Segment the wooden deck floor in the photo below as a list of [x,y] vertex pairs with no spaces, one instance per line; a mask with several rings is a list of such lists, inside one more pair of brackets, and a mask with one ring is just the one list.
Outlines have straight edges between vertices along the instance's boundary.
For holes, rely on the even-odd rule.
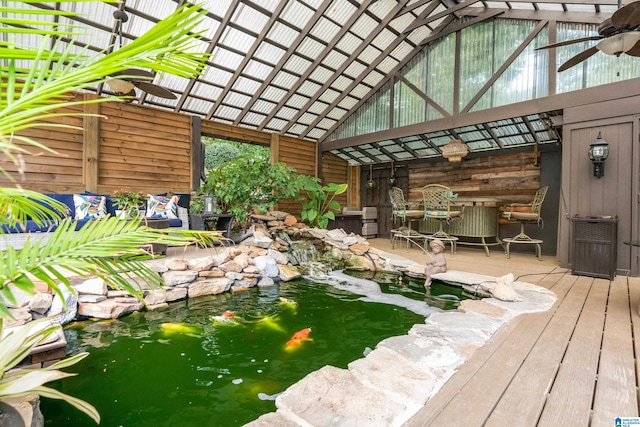
[[[640,278],[617,277],[614,281],[571,275],[570,271],[559,268],[554,257],[545,257],[539,262],[533,254],[513,254],[508,260],[499,249],[492,250],[489,257],[476,248],[459,248],[457,255],[447,257],[448,268],[490,275],[500,275],[512,272],[522,280],[548,288],[559,297],[550,311],[518,316],[503,327],[458,370],[435,396],[407,423],[406,427],[425,426],[614,426],[615,417],[637,417],[639,413],[638,392],[639,371],[636,356],[640,350],[634,338],[640,331],[638,308],[640,297]],[[395,247],[395,253],[423,263],[427,258],[420,250]],[[387,239],[371,239],[370,244],[380,249],[392,251]]]

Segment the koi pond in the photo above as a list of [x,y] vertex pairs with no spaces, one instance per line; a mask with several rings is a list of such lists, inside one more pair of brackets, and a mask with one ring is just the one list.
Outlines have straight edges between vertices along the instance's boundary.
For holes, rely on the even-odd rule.
[[[59,390],[92,403],[100,413],[103,426],[240,426],[276,409],[274,401],[276,396],[311,372],[328,364],[345,369],[348,363],[363,357],[381,341],[388,337],[406,334],[413,325],[422,323],[430,312],[456,308],[460,300],[472,297],[461,288],[435,282],[426,292],[422,282],[393,274],[367,272],[324,278],[319,282],[306,279],[278,283],[274,286],[174,302],[166,310],[134,313],[115,320],[74,322],[65,327],[69,355],[89,350],[90,356],[66,370],[80,375],[51,384]],[[46,427],[94,426],[89,418],[65,403],[43,398],[41,404]]]

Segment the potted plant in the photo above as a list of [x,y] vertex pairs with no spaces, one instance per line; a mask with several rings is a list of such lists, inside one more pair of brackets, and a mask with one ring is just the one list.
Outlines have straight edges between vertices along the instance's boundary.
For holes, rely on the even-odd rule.
[[141,191],[135,192],[124,189],[113,191],[111,198],[115,206],[117,206],[121,212],[121,219],[130,219],[139,216],[139,210],[144,207],[144,204],[146,200],[145,194]]
[[206,230],[206,228],[202,214],[204,210],[204,204],[202,198],[198,196],[192,198],[189,207],[189,228],[192,230]]

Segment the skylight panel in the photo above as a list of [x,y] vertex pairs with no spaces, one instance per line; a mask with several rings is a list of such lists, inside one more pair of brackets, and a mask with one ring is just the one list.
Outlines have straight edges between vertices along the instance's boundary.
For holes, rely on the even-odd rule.
[[[78,2],[74,4],[75,11],[87,19],[105,26],[110,27],[112,26],[114,22],[113,13],[115,9],[114,5],[110,5],[103,2]],[[52,17],[45,18],[43,15],[39,15],[37,20],[52,20]],[[21,2],[20,8],[31,8],[25,3]]]
[[229,71],[219,69],[214,67],[206,67],[202,76],[201,79],[211,84],[217,84],[223,86],[225,86],[232,77],[232,73],[228,72]]
[[187,97],[187,98],[184,104],[184,108],[204,114],[205,114],[213,107],[214,103],[209,101],[196,98],[192,97]]
[[298,111],[296,108],[292,108],[288,106],[284,106],[280,108],[276,114],[276,116],[287,120],[288,121],[292,119],[296,115]]
[[286,94],[286,91],[282,90],[282,89],[271,86],[267,86],[267,87],[264,91],[261,97],[274,102],[278,103],[283,99]]
[[340,25],[344,25],[351,17],[357,10],[355,6],[346,0],[335,0],[333,4],[328,9],[325,13],[330,19],[336,22]]
[[308,127],[305,125],[296,123],[292,126],[291,126],[287,132],[287,134],[298,136]]
[[285,54],[285,50],[282,49],[270,43],[263,41],[256,50],[254,57],[261,60],[273,65],[277,64]]
[[338,106],[348,111],[358,103],[359,99],[354,98],[350,96],[348,96],[344,98],[338,103]]
[[316,67],[315,67],[311,74],[310,73],[309,79],[316,81],[322,84],[326,83],[329,79],[330,78],[332,77],[333,73],[332,71],[324,67],[320,66]]
[[[136,2],[135,9],[146,15],[151,16],[159,20],[165,17],[175,11],[177,7],[175,3],[171,1],[145,0]],[[94,10],[95,14],[95,2],[93,2],[91,6]]]
[[258,126],[266,117],[265,115],[257,114],[253,112],[249,112],[242,118],[242,122],[245,123],[252,124],[250,125]]
[[265,127],[279,131],[285,127],[288,123],[287,121],[274,117],[268,123]]
[[201,22],[194,28],[194,32],[201,32],[202,36],[207,39],[212,39],[216,33],[221,23],[219,21],[208,16],[204,16]]
[[372,42],[373,45],[382,51],[386,50],[386,48],[396,40],[396,35],[387,29],[383,29],[374,39]]
[[299,32],[290,27],[279,22],[275,22],[267,34],[267,38],[283,46],[289,46],[293,40],[297,39]]
[[261,83],[255,80],[240,76],[235,82],[232,88],[240,92],[252,94],[256,93],[260,89]]
[[251,48],[255,42],[256,38],[227,25],[224,30],[220,40],[221,43],[227,46],[232,46],[236,50],[242,52],[246,54]]
[[217,16],[223,18],[226,14],[232,4],[233,0],[211,0],[213,1],[208,1],[205,7],[208,11]]
[[412,14],[406,13],[397,18],[390,21],[389,26],[400,33],[404,32],[405,29],[414,22],[414,18]]
[[324,17],[321,17],[311,30],[310,34],[318,38],[328,44],[338,33],[340,31],[340,27],[334,23],[330,21]]
[[361,15],[350,29],[351,33],[352,32],[361,38],[365,39],[378,27],[378,22],[373,19],[369,16],[365,14]]
[[314,59],[318,57],[323,51],[326,47],[326,45],[320,43],[313,39],[309,38],[305,38],[296,50],[300,54],[308,57]]
[[308,96],[310,99],[321,87],[322,86],[318,84],[308,80],[307,80],[302,83],[298,89],[298,92],[303,93],[301,94]]
[[337,99],[340,94],[340,93],[332,89],[327,89],[327,90],[323,92],[319,98],[321,100],[331,104],[332,103]]
[[221,105],[217,110],[215,116],[233,121],[236,119],[241,112],[241,110],[236,108],[228,107],[230,106]]
[[211,56],[210,61],[215,64],[231,69],[238,68],[242,61],[243,56],[237,54],[221,47],[215,47]]
[[431,29],[425,26],[423,26],[414,30],[408,35],[407,39],[414,44],[417,45],[421,44],[421,42],[431,36],[433,32]]
[[237,107],[241,109],[247,104],[250,99],[250,97],[246,95],[238,93],[234,91],[229,91],[225,97],[223,103],[228,105]]
[[256,111],[257,112],[266,114],[270,114],[277,104],[261,99],[257,99],[254,103],[252,107],[252,111]]
[[252,0],[252,2],[261,7],[272,12],[276,9],[280,2],[280,0]]
[[258,80],[262,81],[266,80],[274,68],[272,67],[254,60],[250,60],[244,69],[243,74],[256,78]]
[[303,58],[297,55],[291,55],[282,68],[292,72],[292,73],[300,75],[305,73],[306,70],[310,67],[312,63],[306,59]]
[[398,60],[402,60],[404,59],[413,52],[413,47],[407,43],[403,41],[391,52],[391,56],[398,59]]
[[362,40],[351,33],[347,32],[336,45],[336,48],[345,52],[349,54],[353,53],[361,44],[364,41]]
[[200,82],[196,82],[191,90],[191,94],[196,95],[203,98],[211,99],[212,101],[216,101],[222,93],[222,89],[218,87],[206,84]]
[[[307,137],[317,140],[325,134],[326,130],[314,128],[307,134]],[[353,162],[353,160],[350,160],[350,162]]]
[[373,70],[361,81],[373,87],[377,85],[384,77],[385,76],[381,74],[377,71]]
[[327,54],[323,60],[322,63],[331,69],[338,69],[347,61],[348,57],[334,50],[333,50]]
[[369,11],[371,12],[376,16],[382,20],[384,18],[391,12],[396,5],[396,2],[378,1],[369,6]]
[[309,107],[307,111],[319,115],[324,112],[328,105],[327,104],[322,102],[316,101],[310,106]]
[[308,126],[309,125],[317,118],[317,115],[311,114],[307,112],[308,113],[304,113],[298,120],[298,122],[304,124]]
[[253,33],[260,33],[268,22],[269,17],[257,10],[243,3],[240,3],[230,21],[233,22],[244,28],[250,29]]
[[275,85],[288,89],[292,88],[297,81],[297,77],[291,74],[284,71],[279,71],[274,78],[272,82]]
[[370,64],[376,60],[381,53],[381,51],[370,45],[368,45],[358,57],[361,61],[367,64]]
[[356,78],[366,70],[366,66],[361,63],[357,61],[352,61],[347,67],[344,71],[343,73],[353,78]]
[[302,109],[307,102],[310,99],[297,93],[295,93],[287,100],[286,105],[292,107],[296,108],[298,111]]
[[331,86],[335,89],[341,91],[345,91],[348,87],[350,85],[354,82],[350,79],[342,75],[341,75],[337,77],[337,78],[332,84]]
[[307,24],[313,17],[314,11],[304,4],[294,0],[288,0],[287,4],[282,12],[280,16],[281,19],[292,24],[297,28],[304,28]]
[[376,68],[384,72],[385,73],[390,73],[399,63],[391,57],[387,56]]

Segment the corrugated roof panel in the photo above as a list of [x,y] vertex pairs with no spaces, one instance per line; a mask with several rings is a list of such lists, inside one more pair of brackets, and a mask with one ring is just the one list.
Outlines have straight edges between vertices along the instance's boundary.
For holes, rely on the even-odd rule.
[[340,31],[340,27],[334,23],[330,21],[324,17],[321,17],[311,30],[310,34],[318,38],[328,44],[338,33]]
[[368,15],[361,15],[357,20],[351,28],[350,31],[358,36],[363,39],[365,39],[375,30],[379,23]]
[[337,90],[341,91],[345,91],[349,85],[353,83],[353,80],[348,78],[343,75],[341,75],[337,77],[337,78],[331,85],[331,87]]
[[351,77],[356,78],[366,70],[366,66],[361,63],[357,61],[352,61],[347,67],[344,71],[343,73]]
[[[348,112],[344,110],[345,109],[335,107],[325,114],[326,117],[329,117],[333,119],[339,119],[345,115]],[[326,110],[327,104],[323,104],[324,105]]]
[[213,84],[217,84],[223,86],[225,86],[231,78],[232,74],[225,70],[218,69],[214,67],[209,67],[205,69],[205,72],[201,79],[206,82]]
[[256,126],[260,126],[258,125],[267,117],[264,115],[258,114],[251,112],[250,112],[245,115],[244,115],[242,119],[242,123],[249,124]]
[[372,89],[368,86],[361,84],[359,84],[349,93],[353,96],[360,99],[364,98],[371,90]]
[[204,100],[191,97],[187,97],[186,102],[185,100],[184,107],[187,109],[205,114],[213,107],[214,103]]
[[310,124],[317,118],[317,115],[311,114],[307,112],[306,112],[296,121],[300,123],[308,126]]
[[381,31],[377,35],[372,42],[373,45],[382,51],[386,50],[386,48],[396,40],[396,35],[387,29],[386,28]]
[[280,2],[280,0],[252,0],[252,2],[259,6],[272,12],[274,11]]
[[309,76],[309,79],[316,81],[322,84],[326,83],[333,75],[332,71],[322,66],[316,66],[312,72]]
[[424,40],[432,35],[433,31],[429,28],[425,26],[416,29],[411,32],[407,37],[410,42],[418,46]]
[[352,54],[361,44],[364,41],[362,40],[351,33],[347,31],[344,35],[338,43],[337,42],[336,48],[342,50],[348,54]]
[[307,80],[298,88],[297,92],[298,92],[311,98],[321,87],[319,84]]
[[595,9],[594,5],[590,4],[576,4],[568,3],[565,5],[568,12],[582,12],[595,13]]
[[299,93],[294,93],[296,94],[291,95],[287,101],[286,104],[287,106],[295,108],[299,110],[299,109],[303,108],[306,103],[308,102],[309,98],[303,96],[298,94]]
[[318,99],[319,99],[328,103],[332,103],[340,96],[340,92],[338,92],[332,89],[326,89],[321,95]]
[[344,98],[338,103],[338,107],[340,107],[343,109],[348,111],[358,103],[359,99],[356,99],[350,96],[348,96]]
[[282,89],[272,86],[267,86],[263,93],[262,93],[261,97],[274,102],[278,103],[283,99],[287,92]]
[[373,70],[361,81],[371,86],[374,86],[381,81],[384,77],[384,75],[380,74],[377,70]]
[[207,0],[204,6],[206,10],[219,17],[222,18],[225,16],[231,5],[234,0]]
[[207,39],[212,39],[216,33],[221,23],[221,22],[215,19],[208,16],[205,16],[203,19],[194,29],[195,32],[199,32],[203,31],[201,36]]
[[292,24],[293,25],[298,28],[304,28],[307,24],[313,17],[314,11],[304,4],[294,0],[289,0],[286,5],[280,16],[281,19]]
[[439,27],[447,18],[447,16],[442,16],[442,17],[429,23],[429,27],[432,29],[435,29]]
[[430,147],[425,141],[419,140],[414,140],[416,141],[411,141],[404,144],[407,147],[413,150],[418,149],[420,149]]
[[217,46],[212,53],[210,61],[215,64],[231,69],[235,69],[241,64],[243,57],[235,53],[221,47]]
[[163,0],[138,0],[133,6],[137,10],[145,14],[153,17],[159,20],[168,15],[177,9],[177,4],[171,1]]
[[329,18],[341,25],[344,25],[348,21],[352,14],[356,12],[356,7],[352,4],[346,0],[335,0],[325,13]]
[[[109,4],[102,2],[77,2],[72,4],[73,8],[69,8],[68,10],[72,10],[86,17],[92,21],[110,27],[113,25],[114,21],[113,13],[115,9],[116,4]],[[9,4],[14,3],[22,3],[19,8],[31,8],[33,7],[23,2],[5,2]],[[40,15],[39,15],[37,20],[44,20],[42,19],[53,20]]]
[[252,94],[256,93],[260,89],[261,83],[255,80],[240,76],[235,82],[231,88],[240,92]]
[[272,84],[279,86],[286,89],[291,89],[297,81],[297,77],[291,74],[284,71],[279,71],[276,75],[272,81]]
[[215,111],[215,116],[218,117],[230,120],[236,120],[236,119],[241,112],[241,109],[231,107],[223,105],[222,105]]
[[430,157],[439,156],[440,152],[439,151],[432,148],[426,148],[422,149],[416,150],[416,154],[421,157]]
[[296,51],[296,52],[309,58],[314,59],[318,57],[327,46],[315,40],[310,38],[305,38],[300,45]]
[[288,123],[287,121],[274,117],[269,121],[265,127],[269,129],[279,130],[284,128]]
[[408,12],[407,14],[403,14],[397,18],[390,21],[389,26],[400,33],[404,32],[405,29],[414,22],[414,16]]
[[262,81],[266,80],[270,73],[273,71],[274,67],[269,66],[260,62],[254,60],[250,60],[247,64],[242,73]]
[[206,84],[200,82],[196,82],[193,87],[191,93],[198,96],[216,101],[222,93],[222,89],[218,87]]
[[306,128],[306,126],[301,124],[300,124],[297,123],[290,127],[290,129],[286,132],[288,135],[292,135],[296,136],[301,134]]
[[256,58],[266,62],[273,65],[277,64],[279,62],[286,52],[286,51],[270,43],[263,41],[258,47],[255,52],[253,56]]
[[282,68],[295,74],[300,75],[304,74],[307,69],[311,66],[312,62],[300,56],[294,54],[290,56]]
[[403,41],[399,45],[395,47],[391,53],[392,56],[401,60],[406,58],[409,54],[411,54],[414,48],[409,44]]
[[527,142],[523,137],[522,135],[516,135],[512,136],[509,136],[500,138],[500,141],[506,146],[520,145],[525,143]]
[[288,106],[284,106],[280,108],[276,114],[276,116],[283,119],[290,120],[297,114],[298,110],[294,108],[292,108]]
[[266,15],[244,3],[240,3],[232,17],[231,21],[257,34],[261,33],[266,24],[268,23],[269,17]]
[[315,114],[320,114],[324,112],[324,111],[328,106],[327,104],[319,101],[315,101],[310,107],[309,105],[308,111]]
[[257,99],[259,100],[256,100],[252,107],[252,111],[256,111],[257,112],[266,114],[270,114],[277,104],[274,103],[266,100],[261,99]]
[[407,152],[399,152],[394,155],[399,159],[397,160],[408,160],[413,158],[413,154],[411,154]]
[[172,89],[175,91],[183,92],[190,81],[190,79],[169,74],[157,74],[154,79],[153,83],[167,88],[168,89]]
[[326,132],[326,130],[322,130],[317,128],[313,128],[308,134],[308,137],[315,139],[320,139]]
[[388,74],[400,63],[398,61],[394,59],[389,56],[388,56],[380,62],[376,68]]
[[382,19],[388,15],[397,4],[397,1],[378,1],[369,6],[369,11],[379,18]]
[[467,142],[466,144],[471,152],[480,151],[494,148],[495,143],[494,145],[491,141],[486,141],[482,140],[484,141],[477,141]]
[[381,51],[370,45],[368,45],[360,54],[358,57],[363,63],[368,64],[375,62],[375,61],[381,53]]
[[242,109],[250,99],[249,96],[232,91],[229,91],[225,97],[223,103],[228,105],[237,107]]
[[530,3],[511,2],[509,3],[512,9],[517,10],[535,10],[534,4]]
[[536,3],[537,7],[541,10],[548,11],[554,11],[563,12],[564,10],[562,6],[562,4],[554,3]]
[[340,53],[335,50],[333,50],[327,54],[323,60],[322,63],[326,66],[332,69],[336,69],[340,67],[347,61],[348,57]]
[[240,31],[228,25],[223,31],[223,33],[220,39],[220,43],[225,45],[229,47],[233,47],[234,50],[239,51],[245,54],[250,50],[254,43],[256,39],[255,37],[248,34]]
[[267,38],[283,46],[289,46],[292,40],[294,40],[299,36],[299,32],[290,27],[279,22],[275,22],[274,24],[267,34]]
[[509,7],[508,6],[505,2],[487,1],[486,3],[485,1],[485,6],[488,7],[502,9],[506,9]]

